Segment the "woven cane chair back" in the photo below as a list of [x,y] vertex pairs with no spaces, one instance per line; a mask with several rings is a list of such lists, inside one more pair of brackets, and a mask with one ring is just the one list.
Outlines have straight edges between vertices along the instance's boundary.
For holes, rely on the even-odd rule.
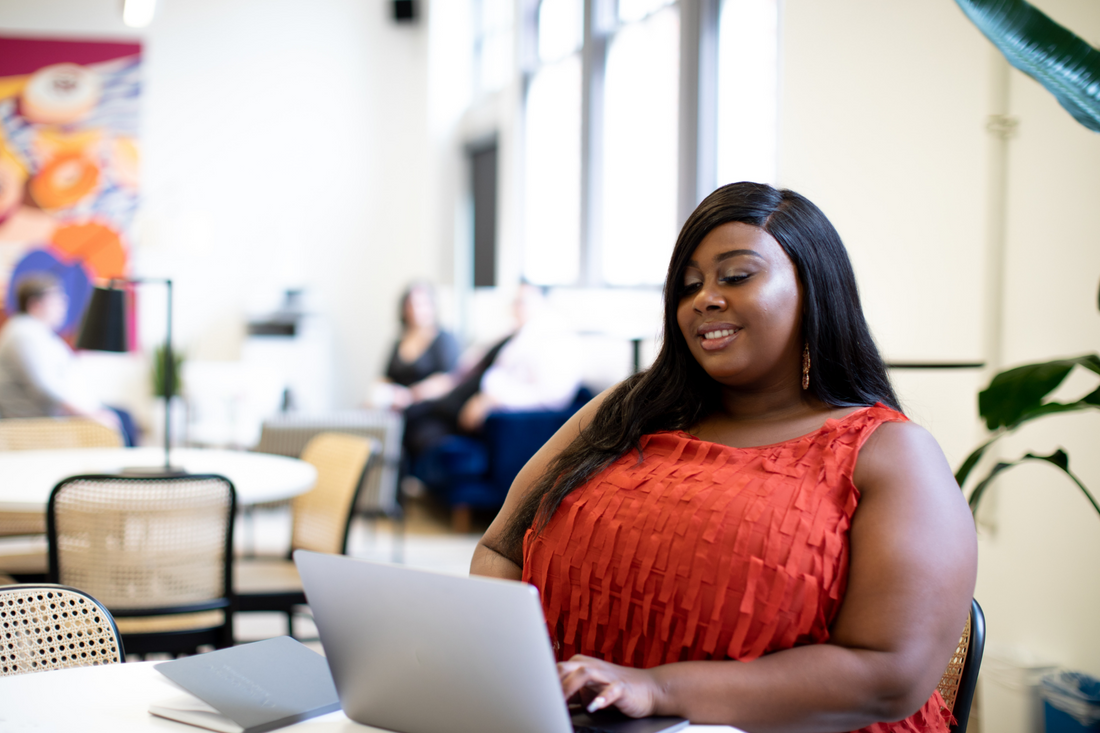
[[937,687],[941,694],[947,707],[953,711],[970,641],[971,619],[968,617],[964,630],[959,642]]
[[6,511],[0,512],[0,537],[8,537],[45,534],[46,529],[45,522],[45,516],[40,510],[35,512],[27,511]]
[[223,596],[226,590],[225,563],[233,496],[232,486],[226,478],[211,476],[190,476],[166,478],[147,478],[108,476],[80,476],[67,479],[56,487],[50,501],[51,566],[59,582],[88,590],[111,610],[177,606]]
[[110,613],[94,598],[76,589],[53,585],[34,584],[30,585],[12,585],[0,587],[0,677],[63,668],[121,663],[125,661],[124,650]]
[[[119,433],[91,419],[75,418],[26,418],[0,419],[0,451],[15,451],[57,449],[123,447],[123,440]],[[0,537],[46,534],[45,515],[40,512],[0,511]]]
[[957,724],[951,728],[954,733],[965,733],[967,722],[975,688],[977,675],[984,649],[984,616],[977,601],[972,601],[971,611],[955,651],[937,687],[947,707],[957,719]]
[[232,521],[235,509],[235,491],[225,477],[209,475],[186,475],[177,477],[76,476],[63,481],[53,490],[48,511],[51,580],[83,589],[95,595],[113,613],[129,647],[133,646],[131,634],[149,634],[220,628],[218,639],[231,639],[231,605]]
[[71,417],[53,418],[17,418],[0,420],[0,450],[11,451],[58,449],[123,447],[124,442],[119,432],[88,418]]
[[346,549],[347,533],[357,494],[372,454],[374,441],[364,436],[327,432],[313,437],[302,451],[301,459],[313,465],[317,471],[316,483],[311,490],[295,498],[292,503],[293,521],[291,543],[292,549],[304,549],[333,554],[343,554]]

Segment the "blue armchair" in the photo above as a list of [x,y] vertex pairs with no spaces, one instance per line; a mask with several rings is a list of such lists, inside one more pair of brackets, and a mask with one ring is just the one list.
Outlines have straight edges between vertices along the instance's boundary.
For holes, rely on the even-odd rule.
[[500,509],[514,478],[536,451],[579,409],[593,397],[592,392],[583,386],[568,407],[558,411],[497,412],[489,414],[480,437],[451,436],[421,455],[413,467],[413,474],[427,485],[430,491],[452,510],[452,522],[456,531],[469,532],[471,509]]

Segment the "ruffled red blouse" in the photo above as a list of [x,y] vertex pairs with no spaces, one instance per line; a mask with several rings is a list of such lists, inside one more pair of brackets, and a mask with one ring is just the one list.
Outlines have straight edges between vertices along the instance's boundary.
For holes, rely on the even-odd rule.
[[[750,661],[765,654],[802,645],[826,642],[845,592],[849,565],[849,528],[860,497],[852,479],[859,448],[882,422],[907,420],[903,414],[879,404],[827,422],[819,429],[799,438],[767,446],[738,448],[702,441],[683,431],[657,433],[642,437],[643,461],[631,451],[565,498],[540,536],[529,530],[524,543],[523,580],[537,586],[559,661],[580,653],[639,668],[686,660],[727,659]],[[873,733],[947,731],[950,715],[937,691],[921,710],[902,722],[876,724],[863,730]]]

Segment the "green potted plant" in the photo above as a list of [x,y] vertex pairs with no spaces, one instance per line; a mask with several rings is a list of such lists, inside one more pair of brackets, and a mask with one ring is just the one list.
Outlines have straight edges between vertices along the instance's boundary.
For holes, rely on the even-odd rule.
[[165,344],[156,346],[153,354],[150,374],[152,385],[154,401],[148,426],[151,442],[163,443],[164,437],[166,411],[171,408],[171,444],[178,445],[185,436],[187,421],[187,412],[182,398],[183,386],[181,375],[185,359],[181,353],[173,348],[172,353],[173,376],[170,396],[166,392],[165,365]]
[[[165,354],[166,346],[162,344],[157,346],[154,352],[152,368],[153,395],[161,400],[170,395],[166,395]],[[182,393],[182,383],[181,376],[184,357],[179,351],[173,350],[172,356],[173,370],[172,398],[178,396]]]

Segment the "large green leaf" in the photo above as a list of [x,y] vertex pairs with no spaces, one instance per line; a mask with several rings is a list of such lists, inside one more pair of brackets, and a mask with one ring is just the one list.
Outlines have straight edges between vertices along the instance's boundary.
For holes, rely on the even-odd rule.
[[1029,460],[1037,460],[1047,462],[1063,471],[1077,486],[1081,490],[1096,512],[1100,516],[1100,505],[1077,476],[1070,471],[1068,455],[1061,448],[1047,456],[1042,456],[1028,453],[1017,461],[997,463],[986,477],[976,485],[968,500],[972,513],[976,516],[981,499],[994,479],[1006,470]]
[[961,489],[964,486],[970,473],[979,461],[987,448],[1005,433],[1002,432],[995,435],[977,448],[968,456],[962,465],[955,474],[955,479]]
[[991,42],[998,47],[1012,65],[1041,83],[1074,118],[1091,130],[1100,132],[1100,52],[1023,0],[955,0],[961,9]]
[[1100,358],[1094,353],[1073,358],[1026,365],[999,373],[979,395],[979,412],[984,419],[989,430],[995,430],[1002,427],[1010,429],[1017,427],[1025,421],[1048,414],[1076,410],[1099,404],[1093,400],[1095,392],[1077,403],[1043,403],[1043,399],[1061,384],[1076,365],[1100,374]]

